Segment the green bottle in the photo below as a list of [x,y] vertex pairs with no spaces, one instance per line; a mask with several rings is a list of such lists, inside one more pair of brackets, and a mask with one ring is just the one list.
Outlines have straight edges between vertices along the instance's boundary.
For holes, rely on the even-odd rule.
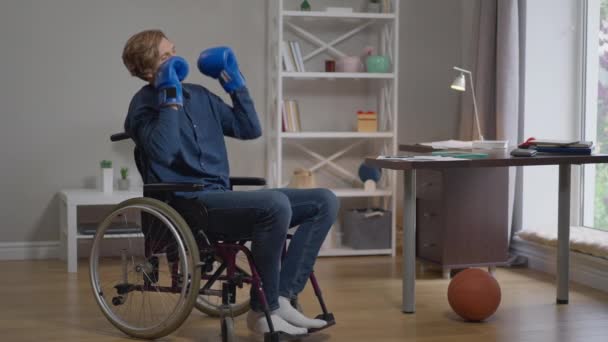
[[304,0],[301,4],[300,6],[300,10],[305,11],[311,11],[311,6],[308,0]]

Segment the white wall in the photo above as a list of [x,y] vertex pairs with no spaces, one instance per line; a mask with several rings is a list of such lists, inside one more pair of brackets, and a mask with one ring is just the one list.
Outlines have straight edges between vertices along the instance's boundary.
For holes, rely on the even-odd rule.
[[[582,0],[535,0],[526,2],[526,21],[525,90],[524,136],[528,137],[566,139],[577,138],[580,129],[578,123],[580,86],[579,81],[580,72],[579,57],[581,50],[579,46],[581,33],[579,28],[581,15],[580,8]],[[558,168],[554,165],[544,167],[524,167],[524,191],[522,228],[557,231]]]
[[455,76],[452,66],[463,65],[463,42],[470,40],[470,32],[464,32],[469,26],[463,20],[463,6],[468,6],[471,0],[448,1],[442,0],[403,0],[401,4],[400,31],[400,66],[399,85],[400,89],[399,108],[399,143],[410,143],[454,139],[458,138],[458,120],[460,93],[451,90],[450,86]]
[[[226,44],[234,47],[263,121],[265,104],[265,51],[266,21],[265,0],[248,0],[246,6],[242,0],[183,0],[179,1],[141,0],[122,1],[118,0],[3,0],[0,9],[0,41],[3,45],[0,67],[0,119],[0,190],[0,241],[58,241],[58,204],[55,194],[61,189],[94,185],[101,158],[114,160],[116,173],[121,166],[129,165],[134,173],[131,142],[110,143],[108,135],[122,130],[122,125],[131,96],[144,84],[129,75],[121,61],[122,48],[130,35],[145,28],[161,28],[175,42],[178,52],[190,62],[191,72],[187,82],[201,82],[223,95],[221,88],[198,73],[195,66],[196,57],[203,48],[218,44]],[[259,139],[253,142],[228,141],[234,174],[264,176],[264,140]]]
[[[0,67],[0,102],[3,106],[0,110],[0,186],[3,194],[0,198],[0,242],[55,241],[59,239],[57,193],[60,189],[95,186],[100,159],[112,159],[116,169],[128,165],[135,175],[131,142],[110,143],[109,135],[121,130],[128,102],[143,83],[127,74],[120,57],[125,41],[132,34],[146,28],[161,28],[176,44],[178,52],[190,62],[191,72],[187,81],[202,83],[223,96],[223,91],[215,82],[198,74],[194,63],[199,52],[205,47],[221,44],[231,45],[235,49],[261,118],[265,122],[266,52],[266,0],[185,0],[175,1],[145,0],[54,0],[3,0],[0,12],[0,40],[3,46]],[[461,6],[467,1],[423,0],[401,0],[400,61],[400,143],[454,138],[457,130],[458,94],[450,91],[449,85],[454,75],[451,68],[462,61],[462,29]],[[233,175],[265,176],[265,141],[260,139],[253,142],[228,141],[228,146]]]

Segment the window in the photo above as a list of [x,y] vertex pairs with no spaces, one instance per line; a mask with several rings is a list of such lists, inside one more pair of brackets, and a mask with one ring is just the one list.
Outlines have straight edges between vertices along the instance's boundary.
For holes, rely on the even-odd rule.
[[[584,84],[584,133],[585,139],[595,141],[595,153],[608,153],[608,0],[587,0],[585,8],[585,29]],[[583,178],[583,226],[608,231],[608,164],[599,164],[592,166],[585,166]]]

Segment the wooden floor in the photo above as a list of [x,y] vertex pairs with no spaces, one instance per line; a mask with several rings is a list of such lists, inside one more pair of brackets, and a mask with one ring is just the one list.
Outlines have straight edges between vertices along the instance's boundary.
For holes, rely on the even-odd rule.
[[[497,278],[502,288],[502,302],[496,314],[487,323],[466,323],[453,314],[446,300],[448,281],[441,279],[440,272],[426,271],[417,283],[417,314],[403,315],[400,310],[401,298],[400,263],[389,257],[351,257],[347,258],[323,258],[318,262],[316,270],[329,307],[335,314],[338,324],[325,332],[312,335],[303,341],[400,341],[440,341],[445,342],[468,341],[561,341],[608,342],[608,294],[579,286],[572,286],[570,305],[555,306],[555,290],[552,277],[525,269],[498,269]],[[107,322],[95,303],[89,286],[86,262],[81,261],[78,275],[67,274],[63,263],[59,261],[0,262],[0,341],[132,341]],[[219,341],[219,322],[194,310],[182,327],[162,341]],[[317,305],[311,290],[307,289],[301,298],[306,314],[317,314]],[[239,341],[261,341],[262,339],[248,333],[242,316],[236,322]]]

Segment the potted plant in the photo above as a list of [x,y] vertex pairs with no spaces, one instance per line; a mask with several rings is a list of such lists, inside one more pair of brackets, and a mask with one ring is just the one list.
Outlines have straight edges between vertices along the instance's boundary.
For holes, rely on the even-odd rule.
[[380,0],[369,0],[368,4],[367,5],[367,12],[376,13],[380,13],[381,11],[381,5]]
[[113,173],[112,162],[109,160],[102,160],[100,163],[101,172],[100,175],[100,190],[106,193],[111,193],[113,189]]
[[308,0],[304,0],[300,5],[300,10],[303,11],[311,11],[311,6]]
[[128,177],[128,173],[129,169],[126,167],[122,167],[120,170],[121,177],[118,181],[118,189],[121,190],[129,190],[130,183]]

